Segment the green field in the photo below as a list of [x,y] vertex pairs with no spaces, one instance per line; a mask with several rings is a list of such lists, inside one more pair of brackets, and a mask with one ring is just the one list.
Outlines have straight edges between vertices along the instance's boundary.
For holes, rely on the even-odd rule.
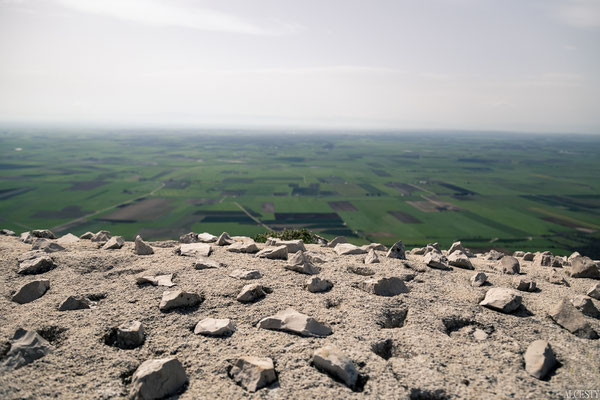
[[36,228],[49,228],[58,233],[94,231],[105,229],[130,239],[139,233],[146,239],[172,239],[189,231],[251,235],[273,229],[305,227],[328,238],[342,234],[355,243],[378,242],[389,245],[400,238],[410,247],[438,241],[444,247],[459,239],[474,249],[549,250],[562,255],[575,250],[600,259],[600,136],[450,133],[349,134],[312,132],[303,134],[191,131],[137,132],[131,131],[73,132],[3,129],[0,133],[0,226],[20,232]]

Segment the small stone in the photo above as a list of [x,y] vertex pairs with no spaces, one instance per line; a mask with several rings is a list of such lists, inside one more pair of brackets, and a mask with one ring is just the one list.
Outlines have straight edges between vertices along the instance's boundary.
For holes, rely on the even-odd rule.
[[475,274],[470,278],[471,284],[474,287],[479,287],[483,285],[487,280],[487,277],[485,273],[481,272],[478,272]]
[[91,241],[94,242],[98,242],[102,243],[103,242],[107,242],[111,237],[111,236],[110,232],[103,230],[101,230],[92,236]]
[[16,233],[14,231],[7,229],[3,228],[5,229],[0,229],[0,235],[11,236],[16,236]]
[[288,248],[284,245],[276,247],[269,247],[262,250],[256,253],[255,257],[262,258],[287,260],[288,256]]
[[371,276],[375,274],[374,270],[368,267],[364,266],[358,266],[352,265],[347,267],[347,271],[358,275],[365,276]]
[[526,252],[523,256],[523,261],[533,261],[534,259],[534,254],[530,252]]
[[17,273],[25,275],[30,274],[38,274],[46,272],[56,267],[51,257],[47,256],[38,257],[31,259],[25,260],[20,263]]
[[89,231],[87,232],[86,232],[79,237],[80,239],[89,240],[93,238],[94,235],[95,234]]
[[279,247],[280,246],[286,246],[288,253],[295,253],[299,251],[305,252],[306,249],[302,240],[283,240],[276,238],[268,238],[266,242],[267,246]]
[[58,310],[61,311],[77,310],[84,309],[90,309],[91,302],[86,298],[82,296],[70,296],[60,304]]
[[313,353],[313,358],[312,360],[315,367],[342,381],[345,385],[351,388],[355,387],[359,374],[354,365],[351,359],[341,352],[338,348],[329,345],[318,349]]
[[578,252],[576,251],[574,252],[569,256],[567,260],[570,262],[573,259],[577,257],[582,257],[582,255]]
[[579,257],[575,257],[570,261],[571,263],[570,274],[572,278],[583,278],[600,279],[600,270],[597,264],[589,258],[581,256]]
[[520,258],[522,258],[524,256],[525,252],[521,251],[516,251],[513,253],[513,257]]
[[487,340],[488,336],[488,335],[484,330],[477,328],[476,328],[473,333],[473,337],[477,340],[480,341]]
[[299,251],[288,257],[288,263],[283,267],[286,269],[306,274],[312,275],[320,273],[320,268],[314,265],[307,260],[303,252]]
[[47,253],[51,253],[65,250],[65,248],[58,244],[47,239],[41,238],[36,238],[32,243],[32,250],[41,250]]
[[199,234],[197,236],[199,242],[206,243],[212,243],[217,241],[217,236],[211,234],[206,232]]
[[239,385],[250,392],[254,392],[277,381],[277,376],[272,359],[247,356],[238,358],[229,372],[229,376]]
[[574,307],[568,299],[564,299],[552,309],[549,316],[559,325],[580,338],[589,339],[597,339],[598,335],[592,328],[590,324],[585,319],[582,313]]
[[81,240],[76,236],[70,233],[68,233],[57,239],[57,243],[61,245],[67,245],[77,243]]
[[174,274],[163,274],[165,275],[148,276],[144,276],[136,278],[136,283],[139,285],[150,284],[154,286],[160,286],[171,287],[176,285],[172,281]]
[[591,287],[587,294],[587,296],[591,297],[597,300],[600,300],[600,283],[596,283],[595,285]]
[[235,329],[235,324],[229,319],[224,319],[206,318],[202,320],[195,326],[194,333],[207,336],[228,336],[234,333]]
[[369,252],[372,250],[382,251],[386,251],[388,250],[386,246],[382,244],[378,243],[371,243],[367,245],[360,246],[363,251]]
[[464,247],[460,241],[456,241],[458,242],[454,242],[448,251],[448,255],[452,254],[456,251],[460,251],[464,254],[469,258],[473,258],[474,254],[468,249]]
[[304,252],[304,256],[310,263],[315,264],[321,264],[326,263],[331,261],[330,259],[326,257],[323,253],[319,252],[307,251],[309,252]]
[[316,293],[329,291],[333,287],[333,283],[329,280],[325,279],[322,279],[318,277],[310,277],[306,282],[306,288],[309,292]]
[[553,267],[548,275],[547,274],[546,280],[551,283],[557,285],[561,285],[565,286],[570,287],[569,283],[565,278],[562,272],[554,268]]
[[138,255],[150,255],[154,254],[154,252],[153,248],[144,242],[141,236],[137,235],[135,239],[134,246],[134,253]]
[[335,248],[338,244],[345,243],[347,243],[347,241],[345,237],[339,236],[337,237],[336,237],[327,244],[327,247],[331,248]]
[[376,252],[372,249],[371,249],[367,255],[364,260],[364,263],[367,264],[379,263],[380,261],[378,256]]
[[521,305],[522,297],[512,290],[507,288],[493,288],[488,290],[483,301],[479,303],[482,306],[505,313],[512,313]]
[[405,252],[405,247],[402,241],[400,240],[399,240],[389,249],[386,255],[386,257],[390,258],[399,259],[406,259]]
[[30,331],[20,328],[16,330],[16,331],[10,343],[10,349],[3,358],[2,365],[5,369],[18,369],[46,355],[52,350],[52,346],[47,341],[34,331]]
[[272,316],[267,317],[258,322],[258,328],[272,330],[276,330],[294,333],[301,336],[312,337],[322,337],[330,335],[332,333],[331,328],[304,314],[302,314],[291,308],[289,308]]
[[524,355],[525,367],[526,371],[532,376],[538,379],[543,379],[555,366],[557,362],[553,351],[549,343],[544,340],[536,340],[529,345]]
[[534,256],[533,263],[534,265],[539,267],[546,266],[552,266],[554,258],[551,254],[539,253]]
[[247,303],[254,302],[266,296],[266,293],[262,285],[258,284],[250,284],[243,287],[241,291],[236,298],[238,302]]
[[514,257],[510,256],[503,256],[499,263],[499,268],[502,273],[509,274],[519,274],[520,272],[520,264],[518,260]]
[[161,399],[175,394],[181,390],[188,381],[187,375],[180,361],[175,358],[168,358],[166,359],[160,359],[148,360],[142,363],[133,375],[129,398],[132,400],[150,400]]
[[35,230],[31,231],[31,236],[38,238],[52,239],[56,239],[55,235],[52,231],[45,229],[42,230]]
[[424,262],[427,266],[431,268],[444,270],[448,270],[447,261],[446,257],[439,253],[433,252],[428,252],[424,257]]
[[503,256],[504,258],[504,254],[493,249],[483,255],[483,258],[486,260],[495,261],[500,260]]
[[219,268],[221,265],[217,262],[204,257],[199,258],[193,262],[193,267],[198,270]]
[[196,257],[207,257],[211,254],[212,250],[211,246],[209,244],[201,243],[190,243],[186,244],[182,244],[177,248],[175,252],[181,256]]
[[29,303],[43,296],[50,287],[50,280],[35,280],[24,285],[16,292],[12,298],[12,301],[21,304]]
[[227,247],[227,251],[237,253],[246,253],[253,254],[259,252],[259,249],[256,244],[252,241],[246,241],[248,242],[241,241],[237,241]]
[[518,276],[513,279],[513,287],[518,290],[522,291],[531,292],[535,292],[536,290],[536,282],[530,278]]
[[117,328],[116,335],[116,340],[115,345],[122,349],[132,349],[140,346],[144,344],[145,338],[145,334],[143,328],[142,323],[138,321],[132,321],[122,325]]
[[229,276],[237,279],[244,280],[260,279],[262,277],[261,273],[257,270],[236,269],[229,274]]
[[587,296],[579,295],[571,298],[571,302],[575,308],[582,312],[583,314],[593,318],[597,318],[600,316],[600,312],[594,304],[592,299]]
[[215,243],[218,246],[222,246],[231,245],[234,241],[227,232],[223,232],[217,239]]
[[368,252],[361,248],[352,244],[348,243],[339,243],[334,249],[335,253],[340,256],[345,255],[366,254]]
[[193,232],[189,232],[189,233],[182,235],[179,238],[179,242],[184,244],[197,243],[198,241],[198,234],[197,234]]
[[383,277],[378,279],[373,278],[362,282],[359,284],[359,288],[364,291],[375,295],[382,296],[391,297],[400,294],[409,292],[409,290],[406,286],[401,278],[395,277]]
[[20,239],[23,243],[27,244],[31,244],[33,240],[33,237],[30,232],[24,232],[20,235]]
[[181,290],[175,290],[171,291],[164,291],[161,302],[158,308],[163,312],[178,308],[191,307],[198,305],[204,301],[204,296],[195,293],[185,292]]
[[474,268],[468,256],[462,251],[457,249],[450,254],[447,259],[449,265],[455,266],[461,268],[473,270]]
[[116,237],[111,237],[102,247],[103,250],[107,250],[118,249],[122,248],[125,242],[123,238],[119,236],[114,236]]

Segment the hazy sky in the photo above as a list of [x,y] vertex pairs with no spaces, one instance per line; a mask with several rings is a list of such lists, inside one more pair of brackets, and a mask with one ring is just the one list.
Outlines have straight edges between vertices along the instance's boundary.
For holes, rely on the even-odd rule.
[[52,122],[186,126],[370,128],[397,129],[470,129],[585,132],[600,133],[600,0],[128,0],[0,0],[0,122]]

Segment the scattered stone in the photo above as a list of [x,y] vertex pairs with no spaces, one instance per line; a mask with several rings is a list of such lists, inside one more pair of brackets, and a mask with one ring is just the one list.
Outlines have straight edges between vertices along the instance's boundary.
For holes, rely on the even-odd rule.
[[115,345],[122,349],[131,349],[136,348],[144,344],[145,338],[145,334],[143,328],[142,323],[138,321],[132,321],[122,325],[117,328],[116,333],[116,338]]
[[367,245],[360,246],[360,248],[367,252],[369,252],[372,250],[382,251],[386,251],[388,250],[386,246],[382,244],[378,243],[371,243]]
[[433,252],[428,252],[424,257],[424,262],[428,267],[436,269],[447,270],[449,269],[446,257],[439,253]]
[[1,229],[0,231],[0,235],[11,236],[16,236],[16,233],[14,231],[7,229]]
[[367,255],[364,260],[364,263],[367,264],[379,263],[380,261],[378,256],[376,252],[372,249],[371,249]]
[[358,266],[352,265],[347,267],[347,271],[358,275],[365,276],[371,276],[375,274],[374,270],[368,267],[364,266]]
[[158,308],[163,312],[178,308],[188,307],[192,307],[198,305],[204,301],[204,296],[195,293],[185,292],[181,290],[175,290],[171,291],[164,291],[161,302]]
[[91,240],[94,236],[94,233],[93,233],[89,231],[87,232],[86,232],[79,237],[81,239],[87,240]]
[[386,257],[390,258],[401,259],[406,259],[405,252],[405,247],[402,241],[400,240],[399,240],[389,249],[386,255]]
[[374,278],[364,281],[359,284],[359,288],[368,293],[380,296],[384,296],[389,297],[404,293],[408,293],[409,289],[406,286],[401,278],[395,277],[383,277],[378,279]]
[[552,266],[553,264],[554,257],[550,254],[539,253],[534,256],[533,263],[536,266],[540,266],[538,267],[545,266]]
[[33,237],[30,232],[25,232],[20,235],[20,239],[23,243],[27,244],[31,244],[33,240]]
[[260,279],[262,277],[261,273],[257,270],[236,269],[229,274],[229,276],[237,279],[244,280]]
[[597,318],[600,316],[600,312],[595,306],[591,298],[583,295],[579,295],[571,298],[571,302],[575,308],[582,312],[583,314],[593,318]]
[[352,244],[348,243],[339,243],[334,249],[338,256],[345,255],[365,254],[368,252],[361,248]]
[[215,243],[216,245],[221,246],[231,245],[234,241],[227,232],[223,232],[217,239]]
[[597,300],[600,300],[600,283],[596,283],[595,285],[591,287],[587,294],[587,296],[591,297]]
[[536,282],[530,278],[517,276],[513,280],[513,284],[514,288],[520,291],[533,292],[537,291],[536,290]]
[[559,325],[580,338],[589,339],[597,339],[598,335],[586,320],[581,312],[574,307],[568,299],[564,299],[554,307],[549,314],[550,318],[556,322]]
[[172,281],[174,274],[163,274],[165,275],[148,276],[144,276],[136,278],[136,283],[139,285],[150,284],[154,286],[158,286],[171,287],[176,285]]
[[474,287],[478,287],[482,286],[486,281],[487,283],[487,277],[485,273],[481,272],[478,272],[475,274],[470,278],[471,284]]
[[425,250],[425,254],[432,252],[440,254],[442,254],[442,251],[438,243],[437,242],[432,244],[431,243],[426,246]]
[[547,276],[546,278],[549,283],[557,285],[561,285],[565,286],[570,287],[569,283],[565,278],[562,272],[558,270],[553,268]]
[[217,262],[204,257],[200,257],[193,262],[193,267],[198,270],[220,268],[221,264]]
[[449,266],[450,265],[466,269],[473,270],[474,268],[468,256],[461,249],[454,250],[447,258]]
[[323,253],[318,252],[308,251],[309,252],[304,252],[304,255],[306,259],[307,260],[311,263],[316,264],[321,264],[325,263],[330,262],[330,258],[329,260]]
[[227,247],[227,251],[237,253],[246,253],[253,254],[259,252],[259,249],[256,244],[252,241],[242,242],[244,241],[237,241]]
[[76,236],[70,233],[68,233],[57,239],[57,243],[61,245],[65,245],[77,243],[81,240]]
[[410,252],[410,254],[415,255],[424,255],[426,250],[426,247],[423,247],[419,248],[413,248]]
[[48,271],[56,267],[51,257],[47,256],[43,256],[25,260],[20,263],[17,273],[25,275],[30,274],[40,274]]
[[473,332],[473,336],[476,340],[481,341],[487,340],[487,339],[489,335],[483,330],[479,328],[476,328]]
[[148,360],[142,363],[133,375],[129,398],[132,400],[148,400],[161,399],[175,394],[184,388],[184,386],[188,381],[187,375],[180,361],[175,358],[169,358],[165,359],[158,359]]
[[45,229],[41,230],[35,230],[31,231],[31,236],[38,238],[55,239],[56,239],[56,237],[52,231]]
[[291,308],[289,308],[272,316],[267,317],[258,322],[258,328],[272,330],[276,330],[294,333],[301,336],[312,337],[322,337],[330,335],[332,332],[331,328],[304,314],[302,314]]
[[266,242],[267,246],[279,247],[280,246],[286,246],[288,253],[295,253],[299,251],[305,252],[306,249],[302,240],[283,240],[276,238],[268,238]]
[[328,345],[314,351],[312,360],[315,367],[342,381],[345,385],[351,388],[355,387],[359,374],[354,365],[351,359],[344,354],[336,347]]
[[503,256],[504,258],[504,254],[493,249],[483,255],[483,258],[486,260],[495,261],[500,260]]
[[241,291],[236,298],[238,302],[247,303],[254,302],[266,296],[266,293],[263,286],[259,284],[250,284],[243,287]]
[[198,241],[198,234],[197,234],[193,232],[190,232],[186,234],[180,236],[179,241],[181,243],[188,244],[193,243],[197,243]]
[[239,385],[250,392],[254,392],[277,381],[277,376],[272,359],[248,356],[238,358],[229,372],[229,376]]
[[31,302],[43,296],[50,287],[50,280],[36,280],[23,285],[13,296],[11,301],[21,304],[23,304]]
[[345,237],[339,236],[337,237],[336,237],[327,244],[327,247],[331,248],[335,248],[338,244],[345,243],[347,243],[347,241]]
[[276,247],[269,247],[262,250],[256,253],[255,257],[262,258],[287,260],[288,254],[288,248],[284,245]]
[[307,260],[303,252],[299,251],[288,257],[288,263],[283,267],[286,269],[302,273],[312,275],[320,273],[320,268],[314,265]]
[[483,301],[479,303],[482,306],[505,313],[512,313],[521,305],[522,297],[512,290],[507,288],[493,288],[488,290]]
[[473,253],[468,249],[464,247],[460,241],[456,241],[458,242],[454,242],[448,251],[448,255],[452,254],[456,251],[460,251],[469,258],[473,258],[475,257]]
[[229,336],[233,334],[235,330],[235,324],[229,319],[224,319],[206,318],[202,320],[195,326],[194,333],[207,336]]
[[516,251],[513,253],[513,257],[520,258],[522,258],[524,256],[525,252],[521,251]]
[[569,262],[573,259],[577,257],[582,257],[582,255],[578,252],[576,251],[572,253],[567,259]]
[[182,244],[175,249],[176,254],[183,256],[194,257],[207,257],[211,254],[212,250],[211,246],[209,244],[199,243],[190,243],[186,244]]
[[597,264],[589,258],[581,256],[579,257],[575,257],[570,261],[571,263],[570,274],[572,278],[583,278],[600,279],[600,270]]
[[329,280],[325,279],[322,279],[318,277],[310,277],[306,282],[306,289],[311,292],[314,293],[324,292],[329,291],[333,287],[333,283]]
[[116,237],[112,237],[103,245],[102,249],[105,250],[118,249],[122,248],[125,242],[123,238],[120,236],[114,236]]
[[198,241],[204,243],[213,243],[217,241],[217,236],[211,234],[206,232],[199,234],[197,236]]
[[520,272],[520,264],[518,260],[514,257],[510,256],[505,256],[501,258],[499,264],[499,268],[502,273],[509,274],[519,274]]
[[47,341],[34,331],[28,331],[19,327],[16,331],[10,343],[10,348],[3,359],[2,366],[6,369],[18,369],[48,354],[53,349]]
[[534,259],[534,254],[530,252],[526,252],[523,256],[523,261],[533,261]]
[[90,309],[91,302],[85,297],[81,296],[70,296],[60,304],[58,308],[58,311],[81,310],[79,309]]
[[51,253],[65,250],[65,248],[58,244],[47,239],[41,238],[36,238],[32,243],[32,250],[40,250],[46,253]]
[[144,242],[141,236],[137,235],[135,239],[134,246],[134,253],[138,255],[149,255],[154,254],[154,252],[153,248]]
[[554,368],[557,362],[553,350],[548,342],[544,340],[536,340],[529,345],[524,355],[525,367],[526,371],[532,376],[538,379],[544,379],[549,372]]
[[101,230],[92,236],[91,241],[94,242],[106,242],[112,237],[109,231]]

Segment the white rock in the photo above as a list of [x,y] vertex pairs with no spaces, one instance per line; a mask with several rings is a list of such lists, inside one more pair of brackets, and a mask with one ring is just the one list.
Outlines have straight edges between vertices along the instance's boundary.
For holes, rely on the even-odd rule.
[[176,253],[182,256],[195,257],[207,257],[211,254],[212,250],[211,246],[209,244],[201,243],[185,243],[187,244],[182,244],[176,249]]
[[591,326],[580,311],[575,308],[570,301],[564,299],[559,303],[553,307],[549,315],[555,322],[576,336],[586,339],[597,339],[598,335]]
[[371,243],[367,245],[360,246],[361,249],[366,251],[367,252],[371,251],[372,250],[383,251],[387,251],[388,250],[386,246],[382,244],[378,243]]
[[20,263],[17,273],[25,275],[30,274],[38,274],[46,272],[56,267],[51,257],[47,256],[43,256],[25,260]]
[[236,269],[229,274],[229,276],[237,279],[244,280],[259,279],[262,277],[261,273],[257,270]]
[[218,238],[215,243],[216,245],[221,246],[229,245],[233,243],[234,241],[227,232],[223,232]]
[[90,240],[94,237],[94,233],[93,233],[89,231],[80,236],[79,238],[82,239]]
[[244,286],[241,291],[236,298],[238,302],[247,303],[254,302],[266,296],[266,293],[262,285],[258,284],[250,284]]
[[202,320],[195,326],[194,333],[197,334],[209,336],[225,336],[233,334],[235,330],[235,324],[229,319],[224,319],[206,318]]
[[299,251],[305,252],[306,250],[305,246],[302,240],[283,240],[276,238],[268,238],[266,242],[267,246],[279,247],[280,246],[286,246],[288,253],[295,253]]
[[77,310],[84,309],[90,309],[91,302],[85,297],[81,296],[70,296],[60,304],[58,310],[61,311]]
[[36,280],[23,285],[13,296],[11,301],[21,304],[23,304],[31,302],[43,296],[50,287],[50,280]]
[[221,265],[217,262],[204,257],[200,257],[193,262],[193,267],[198,270],[219,268]]
[[516,257],[509,256],[505,256],[500,259],[498,264],[498,268],[502,273],[507,274],[520,274],[520,264]]
[[474,287],[479,287],[483,285],[487,280],[487,278],[486,274],[482,272],[479,272],[475,274],[470,278],[471,284]]
[[48,354],[53,349],[47,341],[34,331],[30,331],[19,328],[16,331],[10,343],[10,349],[3,358],[2,365],[4,369],[18,369]]
[[454,250],[447,258],[449,266],[450,265],[466,269],[473,270],[474,268],[468,256],[461,250]]
[[123,238],[119,236],[114,236],[116,237],[112,237],[104,244],[105,245],[101,248],[105,250],[115,249],[119,249],[123,247],[124,243],[125,243]]
[[145,243],[141,237],[141,236],[137,235],[135,239],[134,248],[134,253],[138,255],[149,255],[154,254],[154,251],[152,247]]
[[56,238],[55,234],[51,231],[47,229],[42,229],[40,230],[35,230],[31,231],[31,236],[38,238],[55,239],[57,239]]
[[217,241],[217,236],[211,234],[206,232],[199,234],[197,236],[199,242],[206,243],[213,243]]
[[150,284],[154,286],[160,286],[171,287],[176,285],[172,281],[174,274],[163,274],[165,275],[147,276],[137,277],[136,281],[138,285]]
[[379,263],[380,261],[378,256],[376,252],[372,249],[371,249],[367,255],[364,260],[364,263],[367,264]]
[[405,247],[402,241],[400,240],[395,243],[388,251],[386,255],[386,257],[390,258],[401,259],[406,259],[405,254]]
[[238,358],[229,372],[230,377],[239,385],[250,392],[254,392],[277,381],[277,376],[272,359],[246,356]]
[[447,261],[446,257],[439,253],[433,252],[428,252],[424,257],[424,262],[427,266],[431,268],[445,270],[449,269],[447,265]]
[[303,252],[299,251],[288,257],[288,263],[283,267],[286,269],[306,274],[312,275],[320,273],[320,268],[314,265],[307,260]]
[[515,292],[514,290],[506,288],[493,288],[488,290],[483,301],[479,303],[482,306],[505,313],[509,313],[513,312],[521,305],[522,297]]
[[181,390],[188,381],[187,375],[180,361],[175,358],[168,358],[166,359],[160,359],[148,360],[142,363],[133,375],[129,398],[132,400],[148,400],[161,399],[174,394]]
[[380,296],[384,296],[389,297],[404,293],[408,293],[410,291],[406,286],[401,278],[395,277],[383,277],[378,279],[375,278],[369,279],[360,283],[359,288],[369,293]]
[[276,247],[268,247],[256,253],[255,257],[262,258],[287,260],[288,256],[288,248],[284,245]]
[[184,292],[181,290],[175,290],[171,291],[164,291],[161,302],[158,308],[162,311],[168,311],[176,308],[185,307],[192,307],[198,305],[204,301],[204,297],[196,293]]
[[332,333],[331,328],[304,314],[302,314],[293,309],[289,308],[272,316],[267,317],[261,320],[258,324],[258,328],[264,329],[285,331],[308,337],[322,337],[330,335]]
[[227,247],[227,251],[237,253],[248,253],[252,254],[256,253],[260,250],[259,249],[256,244],[252,241],[253,242],[247,241],[245,242],[241,241],[237,241]]
[[589,296],[597,300],[600,300],[600,283],[596,283],[595,285],[591,287],[587,294]]
[[144,343],[145,339],[145,334],[143,328],[142,323],[138,321],[133,321],[126,323],[119,326],[116,331],[116,340],[115,345],[120,348],[125,349],[132,349],[140,346]]
[[588,317],[596,318],[600,317],[600,311],[596,307],[593,302],[593,301],[590,297],[582,295],[576,295],[570,299],[573,306],[580,311],[585,315],[590,316]]
[[337,245],[336,245],[334,249],[335,252],[339,255],[346,255],[363,254],[367,253],[367,251],[359,247],[349,243],[341,243]]
[[518,290],[523,291],[532,292],[536,291],[536,282],[530,278],[518,276],[513,279],[513,287]]
[[33,237],[30,232],[24,232],[20,235],[20,239],[23,243],[27,244],[31,244],[33,240]]
[[313,354],[313,363],[317,368],[342,381],[347,386],[351,388],[355,387],[359,374],[354,365],[351,359],[344,354],[336,347],[329,345],[318,349]]
[[339,236],[337,237],[336,237],[327,244],[327,247],[331,248],[335,248],[338,244],[343,243],[347,243],[347,241],[345,237]]
[[61,245],[65,245],[72,244],[79,242],[80,240],[78,237],[70,233],[68,233],[57,239],[57,243]]
[[330,290],[333,286],[333,284],[330,280],[324,279],[317,277],[310,277],[306,282],[305,286],[307,290],[313,293],[325,292]]
[[57,243],[47,239],[41,238],[36,238],[32,244],[32,250],[41,250],[47,253],[52,253],[65,250],[66,249]]
[[351,265],[347,267],[347,271],[358,275],[365,276],[371,276],[375,274],[374,270],[366,266],[361,266]]
[[529,345],[524,355],[525,367],[526,370],[529,374],[538,379],[542,379],[553,369],[557,362],[553,351],[549,343],[544,340],[536,340]]
[[91,240],[93,242],[98,242],[103,243],[101,242],[106,242],[111,238],[111,234],[107,231],[102,230],[92,235]]

